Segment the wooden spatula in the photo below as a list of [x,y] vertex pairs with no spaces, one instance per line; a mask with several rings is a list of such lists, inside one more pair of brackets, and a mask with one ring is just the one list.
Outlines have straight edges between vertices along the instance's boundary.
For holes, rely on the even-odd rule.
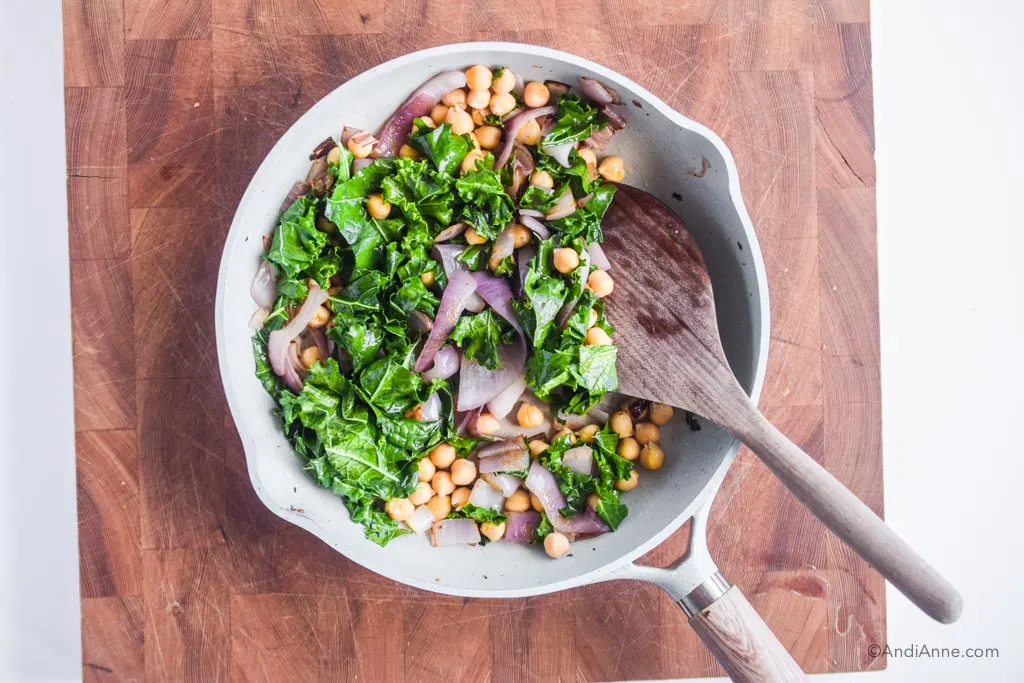
[[607,299],[607,314],[617,333],[619,390],[623,393],[689,410],[722,426],[748,445],[784,484],[820,520],[927,614],[945,624],[959,618],[963,602],[957,591],[847,488],[766,420],[741,387],[729,367],[719,337],[711,284],[699,250],[681,220],[653,195],[622,184],[603,222],[605,237],[604,249],[613,266],[614,294]]

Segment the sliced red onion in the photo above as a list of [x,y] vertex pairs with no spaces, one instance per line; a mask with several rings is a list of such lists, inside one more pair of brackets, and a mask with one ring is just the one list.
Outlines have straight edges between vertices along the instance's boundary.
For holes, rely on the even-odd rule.
[[342,131],[341,138],[341,143],[346,146],[351,138],[355,135],[359,133],[364,133],[364,130],[348,126],[344,126]]
[[583,474],[591,474],[593,465],[593,450],[590,446],[582,445],[567,450],[562,457],[562,464],[576,472]]
[[415,510],[411,517],[405,523],[415,532],[419,534],[424,532],[430,528],[435,520],[432,511],[425,505],[420,505]]
[[553,418],[550,407],[547,403],[537,398],[530,391],[526,391],[520,398],[521,402],[531,404],[537,407],[541,412],[543,420],[539,426],[528,428],[521,427],[516,421],[505,418],[498,418],[498,427],[491,436],[503,439],[512,439],[518,437],[526,437],[549,432],[553,424]]
[[433,327],[433,321],[424,312],[417,310],[412,310],[409,315],[409,322],[412,329],[419,334],[429,334]]
[[593,265],[597,269],[607,271],[611,270],[612,266],[603,249],[599,243],[594,242],[587,245],[586,250],[590,256]]
[[433,366],[421,375],[424,380],[429,382],[435,379],[447,379],[452,376],[458,371],[460,363],[460,358],[456,349],[449,345],[444,345],[437,353],[434,358]]
[[503,418],[507,417],[522,394],[526,387],[525,378],[518,378],[504,390],[488,402],[487,407],[489,412],[497,418]]
[[466,300],[477,288],[476,280],[469,273],[460,270],[455,273],[446,286],[442,296],[432,330],[414,366],[415,372],[422,372],[431,366],[435,356],[442,346],[457,323],[459,317],[465,309]]
[[522,512],[512,512],[508,513],[508,519],[506,523],[506,529],[502,540],[514,542],[524,542],[528,543],[533,541],[537,528],[541,522],[541,513],[531,510]]
[[593,193],[589,193],[575,201],[578,208],[583,208],[590,202],[593,197]]
[[519,249],[518,256],[516,276],[512,281],[511,286],[511,290],[516,297],[522,297],[525,285],[526,276],[531,262],[536,255],[537,251],[536,246],[529,244]]
[[492,271],[495,271],[503,260],[514,253],[514,241],[515,237],[514,232],[515,223],[513,222],[506,226],[496,237],[491,249],[491,253],[488,260],[488,265]]
[[501,510],[505,497],[500,490],[482,479],[478,479],[475,483],[470,493],[469,503],[477,507],[498,511]]
[[370,147],[372,150],[371,155],[375,158],[386,156],[394,156],[390,154],[384,154],[379,152],[379,141],[370,133],[366,131],[361,131],[353,134],[350,141],[361,147]]
[[[606,130],[610,129],[615,130],[621,130],[625,128],[627,123],[623,116],[609,105],[600,107],[601,113],[607,118],[610,124],[610,125],[601,130]],[[611,134],[607,135],[610,139]]]
[[557,125],[557,119],[553,116],[546,116],[539,119],[540,127],[540,134],[542,139]]
[[282,377],[286,385],[290,389],[296,394],[301,393],[303,385],[303,379],[305,375],[305,370],[301,363],[298,353],[298,343],[293,341],[289,343],[286,353],[287,357],[285,371]]
[[568,93],[571,88],[570,84],[550,80],[543,82],[548,89],[550,96],[550,102],[555,105],[561,97]]
[[479,447],[475,452],[476,457],[481,460],[501,457],[505,457],[511,459],[516,459],[520,453],[529,451],[523,437],[516,437],[505,440],[499,440]]
[[551,520],[555,529],[563,533],[576,535],[581,534],[600,534],[610,531],[610,527],[606,524],[594,510],[589,507],[585,508],[568,519],[559,515]]
[[[520,220],[521,224],[529,229],[541,239],[544,240],[550,238],[550,230],[539,220],[533,216],[520,214]],[[541,213],[542,217],[545,214]]]
[[517,210],[521,217],[525,217],[542,218],[545,216],[545,212],[535,209],[521,208]]
[[352,173],[355,174],[367,167],[373,164],[374,159],[368,157],[366,158],[358,159],[354,159],[352,163]]
[[505,165],[511,155],[519,130],[526,122],[541,116],[556,114],[556,109],[553,105],[523,110],[505,123],[503,146],[496,161],[494,168],[499,169]]
[[309,155],[310,160],[320,159],[326,157],[329,152],[338,145],[332,137],[327,137],[317,145]]
[[318,349],[321,359],[327,359],[330,355],[329,342],[322,328],[309,327],[307,330],[307,335],[311,338]]
[[587,425],[596,424],[598,423],[589,413],[581,415],[570,414],[560,410],[557,415],[557,420],[573,431],[576,431]]
[[546,220],[556,220],[570,215],[576,211],[577,207],[570,188],[567,184],[553,207],[546,214]]
[[433,422],[439,419],[441,410],[441,402],[439,394],[435,391],[420,407],[420,421],[427,422]]
[[512,294],[507,281],[503,278],[494,277],[485,273],[476,272],[472,274],[476,282],[476,290],[486,303],[507,321],[517,332],[523,345],[525,345],[525,335],[511,304],[512,300]]
[[480,412],[480,408],[460,413],[457,409],[454,420],[457,425],[456,432],[458,436],[466,436],[469,432],[470,428],[474,423]]
[[[465,249],[464,245],[441,244],[433,246],[431,253],[434,259],[440,262],[447,278],[450,282],[455,272],[460,271],[469,272],[467,266],[457,258]],[[466,302],[466,310],[477,313],[483,310],[486,304],[478,294],[474,293]]]
[[570,142],[566,142],[561,144],[553,146],[542,146],[542,151],[546,154],[554,158],[565,168],[570,168],[569,156],[574,147],[574,143]]
[[255,274],[251,285],[250,294],[257,305],[268,309],[272,309],[276,299],[276,273],[273,264],[266,260],[262,260]]
[[531,466],[525,484],[526,488],[540,499],[545,512],[555,529],[560,532],[570,534],[594,534],[608,532],[609,528],[591,508],[587,507],[570,518],[566,518],[561,515],[560,510],[565,507],[565,499],[558,487],[557,482],[551,472],[538,462],[534,462]]
[[476,522],[466,518],[457,518],[438,521],[433,523],[431,528],[432,544],[437,547],[451,546],[480,543],[481,537]]
[[467,223],[459,222],[448,227],[441,231],[434,239],[434,243],[442,243],[454,238],[464,233],[467,227]]
[[[328,294],[313,281],[306,299],[295,316],[287,325],[270,333],[268,340],[268,358],[274,371],[278,376],[285,377],[290,389],[295,389],[286,376],[286,371],[288,367],[288,353],[290,344],[308,325],[315,315],[317,310],[328,298]],[[301,391],[301,381],[298,389]]]
[[463,356],[460,369],[459,392],[457,402],[457,410],[464,411],[480,408],[524,374],[526,355],[525,345],[521,344],[503,345],[499,350],[499,367],[495,370],[489,370],[481,365],[474,359]]
[[266,308],[260,307],[254,312],[250,318],[248,325],[250,329],[257,330],[262,328],[271,311]]
[[478,467],[481,474],[509,472],[520,472],[526,470],[530,463],[529,451],[524,448],[515,453],[511,453],[504,455],[485,458],[480,458]]
[[535,162],[533,157],[527,149],[520,143],[517,141],[513,143],[511,183],[507,193],[514,198],[518,197],[520,188],[528,179],[535,169]]
[[282,213],[298,199],[308,194],[311,188],[308,182],[301,180],[296,182],[286,196],[280,208],[279,212]]
[[400,146],[408,135],[413,119],[428,115],[433,107],[438,104],[445,93],[466,86],[465,72],[453,70],[442,72],[422,84],[392,115],[382,129],[379,142],[374,152],[377,157],[395,156]]
[[481,475],[481,479],[485,481],[498,490],[506,497],[510,496],[523,484],[521,479],[513,475],[505,473],[486,473]]
[[600,105],[618,103],[621,101],[617,92],[594,79],[585,77],[579,77],[578,82],[581,89],[587,98]]
[[601,151],[605,150],[608,143],[615,133],[615,128],[610,125],[593,131],[590,137],[583,141],[583,146]]
[[523,111],[523,108],[519,106],[516,106],[506,114],[500,117],[503,125],[505,125],[516,116]]

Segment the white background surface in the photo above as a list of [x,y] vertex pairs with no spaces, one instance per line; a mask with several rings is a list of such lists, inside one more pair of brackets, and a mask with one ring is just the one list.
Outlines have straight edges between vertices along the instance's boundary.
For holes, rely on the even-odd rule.
[[[1024,4],[1011,0],[879,0],[871,7],[876,118],[886,519],[963,591],[966,607],[962,620],[951,627],[934,624],[894,591],[887,593],[890,646],[997,647],[999,659],[891,659],[886,673],[824,676],[827,681],[1010,681],[1024,678],[1024,655],[1019,616],[1024,607],[1024,589],[1017,577],[1024,554],[1024,536],[1018,528],[1024,497],[1024,453],[1014,428],[1024,423],[1024,369],[1018,355],[1024,345],[1024,223],[1017,208],[1024,196]],[[0,561],[0,681],[79,679],[80,663],[66,216],[60,2],[0,0],[0,319]]]

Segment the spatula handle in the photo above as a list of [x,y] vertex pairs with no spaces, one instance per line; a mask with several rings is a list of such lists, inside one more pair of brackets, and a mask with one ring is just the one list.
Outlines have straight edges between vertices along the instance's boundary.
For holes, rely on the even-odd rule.
[[952,623],[958,619],[962,610],[962,599],[957,590],[892,530],[866,505],[831,474],[779,431],[751,404],[747,419],[733,420],[733,424],[723,424],[749,446],[787,487],[811,512],[891,583],[928,615],[942,623]]

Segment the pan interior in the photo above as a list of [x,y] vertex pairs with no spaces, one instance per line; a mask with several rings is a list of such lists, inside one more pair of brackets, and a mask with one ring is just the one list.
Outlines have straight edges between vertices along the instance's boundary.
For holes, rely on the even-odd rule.
[[748,391],[755,385],[762,349],[761,316],[763,292],[758,285],[760,261],[730,191],[730,166],[717,144],[638,86],[595,65],[566,54],[530,46],[494,43],[443,47],[406,56],[372,69],[335,90],[297,121],[272,150],[253,179],[237,211],[225,249],[218,286],[217,311],[218,352],[228,400],[245,447],[250,474],[256,492],[275,513],[307,529],[356,562],[396,580],[435,591],[469,595],[523,595],[544,592],[586,581],[607,567],[643,552],[692,515],[692,504],[735,451],[733,438],[702,420],[702,430],[691,431],[679,416],[662,431],[666,465],[658,472],[641,471],[639,487],[623,497],[631,513],[617,532],[575,543],[567,556],[554,563],[538,548],[499,542],[482,548],[432,549],[424,538],[408,535],[381,549],[363,538],[362,528],[352,523],[339,499],[318,487],[301,470],[299,458],[288,445],[272,412],[273,404],[255,377],[247,321],[255,308],[248,291],[262,251],[261,236],[274,229],[282,196],[308,169],[307,152],[328,135],[339,136],[341,124],[375,130],[414,88],[438,71],[478,63],[507,65],[529,81],[551,79],[573,83],[579,75],[598,77],[617,90],[626,104],[627,128],[615,136],[609,151],[625,158],[628,183],[652,192],[680,215],[701,246],[713,283],[722,341],[733,369]]

